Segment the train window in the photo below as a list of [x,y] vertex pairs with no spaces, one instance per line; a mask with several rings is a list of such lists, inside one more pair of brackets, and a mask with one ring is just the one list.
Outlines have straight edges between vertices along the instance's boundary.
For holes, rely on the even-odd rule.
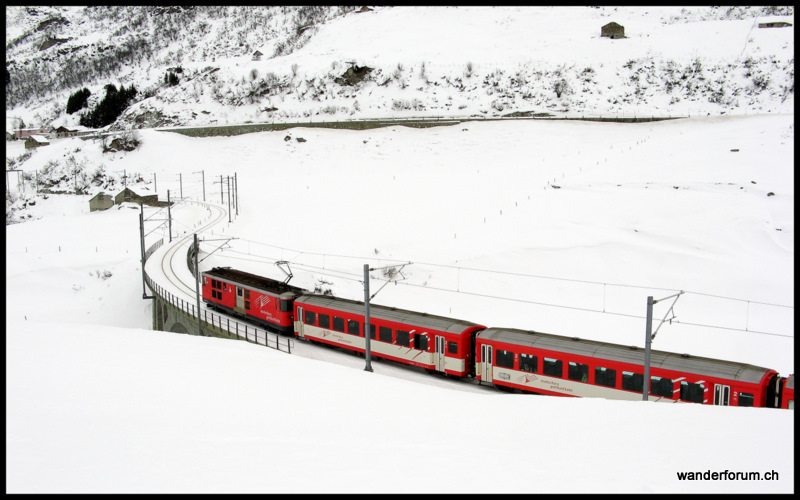
[[680,400],[698,403],[703,403],[705,398],[705,387],[701,384],[689,383],[685,381],[682,381],[680,391]]
[[360,336],[360,324],[358,321],[352,320],[348,320],[347,323],[347,333],[358,336]]
[[250,310],[251,306],[251,304],[249,300],[245,300],[244,305],[245,310]]
[[240,297],[244,296],[243,295],[243,289],[241,287],[237,287],[237,295]]
[[345,330],[345,325],[344,320],[345,319],[334,316],[333,319],[333,330],[339,331],[340,332],[344,332]]
[[381,326],[380,328],[379,326],[379,340],[383,342],[392,343],[393,339],[392,336],[392,329],[390,328]]
[[396,341],[397,345],[408,347],[410,346],[410,336],[409,332],[400,330],[396,330]]
[[616,387],[616,370],[604,368],[605,367],[596,367],[595,372],[595,384],[607,387]]
[[543,374],[548,375],[555,376],[560,378],[563,377],[563,364],[561,360],[550,358],[543,358]]
[[373,341],[376,337],[376,327],[375,325],[371,323],[369,326],[370,326],[370,339],[373,339]]
[[291,306],[289,301],[285,300],[278,300],[279,304],[279,310],[282,312],[288,312],[291,310]]
[[588,382],[588,365],[572,362],[568,362],[568,379],[583,382]]
[[536,356],[524,354],[521,354],[519,363],[520,365],[520,370],[532,373],[538,373],[538,359]]
[[329,315],[325,314],[319,314],[319,326],[323,328],[329,328],[330,326],[330,320]]
[[495,353],[495,365],[500,367],[509,368],[513,369],[514,365],[514,353],[506,350],[496,349]]
[[642,393],[643,387],[643,374],[635,373],[626,371],[622,371],[622,389]]
[[245,289],[244,294],[244,298],[249,300],[250,298],[250,291],[249,289]]
[[458,346],[457,342],[453,341],[448,341],[448,347],[447,352],[451,354],[458,354]]
[[427,351],[428,343],[428,338],[425,334],[414,334],[414,343],[415,349],[418,349],[422,351]]
[[745,406],[752,407],[754,404],[754,396],[753,394],[745,393],[740,393],[739,396],[739,406]]
[[650,394],[667,398],[673,398],[673,380],[671,379],[664,378],[652,376],[650,386]]
[[315,325],[316,319],[316,314],[315,312],[306,310],[305,312],[304,310],[304,316],[305,324],[311,325]]

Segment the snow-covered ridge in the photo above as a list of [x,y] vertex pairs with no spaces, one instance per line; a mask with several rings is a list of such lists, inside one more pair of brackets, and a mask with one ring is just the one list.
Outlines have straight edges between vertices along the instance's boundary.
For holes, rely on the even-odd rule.
[[[517,111],[575,112],[596,115],[640,114],[644,111],[666,116],[787,112],[793,109],[793,27],[758,29],[759,20],[778,18],[793,24],[793,8],[653,7],[458,7],[378,7],[366,12],[328,7],[202,7],[168,9],[152,7],[8,7],[7,12],[7,57],[11,83],[7,87],[7,115],[46,125],[77,123],[77,114],[65,115],[64,108],[68,95],[85,86],[92,92],[91,106],[102,97],[105,84],[135,85],[139,92],[136,103],[119,119],[118,127],[244,123],[317,117],[346,118],[457,114],[497,116]],[[601,26],[613,21],[625,26],[625,39],[601,38]],[[363,79],[351,85],[341,81],[350,68],[369,68]],[[166,72],[180,70],[177,86],[164,83]],[[45,41],[56,42],[42,50]]]

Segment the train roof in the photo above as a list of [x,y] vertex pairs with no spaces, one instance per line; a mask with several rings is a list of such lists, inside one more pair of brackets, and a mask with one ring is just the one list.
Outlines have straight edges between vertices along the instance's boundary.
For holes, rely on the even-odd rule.
[[[489,328],[479,333],[477,338],[554,351],[641,365],[644,363],[644,349],[597,341],[559,336],[545,333],[515,329]],[[701,374],[707,376],[758,384],[771,369],[736,362],[651,350],[651,367],[677,371]]]
[[[370,317],[443,332],[460,333],[469,328],[476,327],[485,328],[473,322],[419,312],[378,305],[370,304]],[[363,316],[365,311],[364,303],[362,302],[325,295],[312,294],[303,296],[295,300],[296,303],[303,303],[316,306],[334,309]]]
[[251,287],[280,295],[287,293],[292,293],[298,295],[308,292],[301,288],[278,281],[227,267],[216,267],[208,271],[203,271],[202,274],[237,284]]

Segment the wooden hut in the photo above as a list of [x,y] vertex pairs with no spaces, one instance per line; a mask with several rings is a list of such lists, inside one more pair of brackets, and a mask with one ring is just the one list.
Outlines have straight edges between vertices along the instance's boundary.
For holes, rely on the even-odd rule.
[[624,38],[624,27],[616,22],[611,22],[601,27],[601,37],[608,37],[613,39]]
[[114,204],[114,198],[110,195],[105,194],[104,192],[101,192],[96,195],[89,201],[90,207],[90,212],[98,210],[105,210],[112,207]]

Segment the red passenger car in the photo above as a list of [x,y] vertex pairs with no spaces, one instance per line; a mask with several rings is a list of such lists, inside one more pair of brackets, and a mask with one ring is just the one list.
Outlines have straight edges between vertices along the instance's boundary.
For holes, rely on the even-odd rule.
[[266,327],[288,334],[293,334],[293,301],[302,294],[305,290],[275,280],[228,268],[216,268],[202,273],[202,300],[211,307],[233,314],[249,318]]
[[[371,355],[460,377],[473,373],[474,334],[485,327],[471,322],[377,305],[370,305],[370,347]],[[359,352],[366,352],[366,339],[364,335],[364,303],[322,295],[305,295],[295,300],[295,333],[299,337]]]
[[[609,399],[642,400],[644,349],[515,329],[490,328],[478,333],[476,341],[476,378],[481,381],[504,387],[543,394],[582,397],[600,397]],[[775,370],[739,363],[652,350],[648,399],[652,401],[673,402],[691,402],[703,404],[769,407],[778,407],[778,375]]]
[[794,376],[793,374],[788,377],[781,379],[780,402],[781,408],[790,409],[794,409]]

